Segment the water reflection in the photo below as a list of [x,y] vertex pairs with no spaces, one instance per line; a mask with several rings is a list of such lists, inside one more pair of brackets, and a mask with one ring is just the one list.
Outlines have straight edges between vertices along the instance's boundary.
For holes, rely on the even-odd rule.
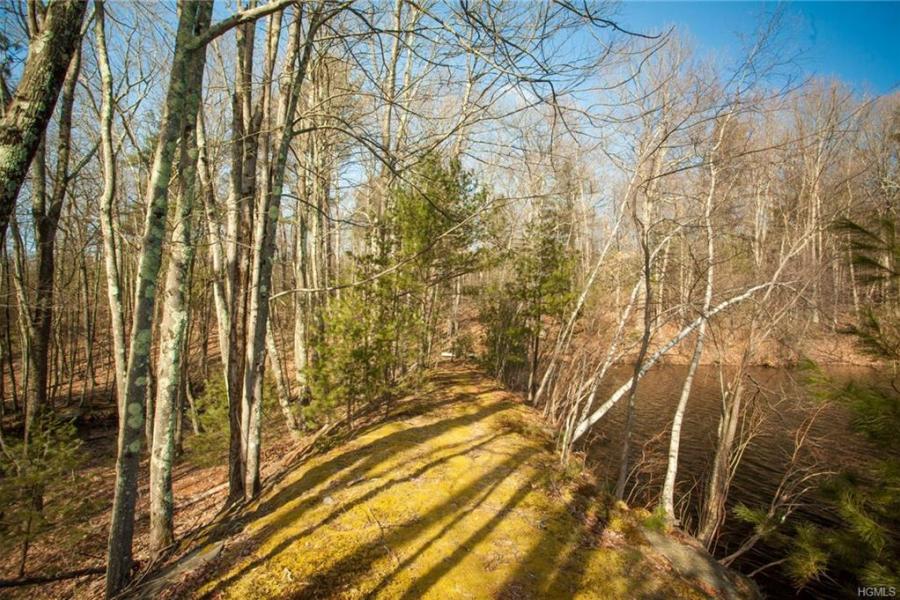
[[[728,497],[729,513],[715,553],[720,558],[734,551],[750,532],[750,527],[736,520],[731,509],[739,503],[755,508],[767,508],[777,489],[789,459],[796,430],[821,404],[809,393],[804,372],[789,369],[755,368],[749,370],[745,384],[746,427],[756,430],[742,457]],[[664,365],[656,368],[642,379],[638,387],[632,461],[635,466],[631,504],[655,504],[665,473],[669,436],[668,431],[687,370],[686,366]],[[696,523],[706,477],[713,457],[718,422],[722,407],[722,390],[730,381],[729,369],[716,366],[701,366],[695,379],[682,430],[677,498],[682,498],[681,510],[688,530]],[[816,419],[809,436],[816,444],[814,458],[832,470],[861,464],[872,451],[860,436],[852,433],[849,414],[840,406],[828,406]],[[591,431],[585,444],[590,467],[612,484],[618,472],[618,460],[625,416],[625,403],[621,402]],[[755,578],[769,597],[842,597],[834,585],[817,585],[798,596],[775,567]],[[829,367],[827,376],[838,384],[857,381],[869,384],[885,379],[876,369],[861,367]],[[761,544],[732,565],[739,570],[748,573],[775,560],[772,549]],[[836,519],[815,497],[809,497],[806,503],[792,517],[824,524]],[[601,401],[631,377],[632,367],[620,366],[611,373],[597,397]]]

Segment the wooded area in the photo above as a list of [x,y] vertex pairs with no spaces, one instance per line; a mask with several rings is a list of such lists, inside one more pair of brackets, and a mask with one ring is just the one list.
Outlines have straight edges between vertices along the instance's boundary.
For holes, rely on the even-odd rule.
[[[261,493],[265,436],[283,431],[299,449],[324,431],[348,430],[414,392],[428,370],[447,359],[475,362],[542,414],[564,467],[583,469],[593,433],[616,407],[624,413],[610,498],[649,505],[666,527],[682,526],[728,566],[759,542],[780,550],[770,567],[784,569],[797,588],[830,577],[872,585],[897,585],[900,514],[896,389],[838,384],[819,368],[830,362],[879,363],[888,383],[900,353],[897,220],[900,95],[864,96],[839,81],[797,79],[784,49],[782,11],[766,15],[738,61],[725,63],[697,54],[678,32],[631,32],[619,25],[613,4],[565,2],[362,2],[327,0],[129,2],[25,0],[5,4],[0,73],[0,298],[0,527],[9,575],[24,582],[67,570],[61,565],[31,566],[30,548],[89,509],[64,491],[86,462],[91,427],[117,428],[114,477],[102,483],[110,490],[105,596],[118,596],[141,570],[170,556],[176,541],[173,468],[205,459],[227,467],[227,506],[250,502]],[[758,366],[801,367],[806,395],[784,399],[804,417],[781,431],[790,439],[777,493],[763,506],[728,505],[730,484],[751,441],[783,409],[759,384],[751,370]],[[684,364],[657,480],[643,478],[643,450],[634,437],[642,378],[660,363]],[[698,368],[716,368],[721,406],[708,473],[679,473],[680,442]],[[847,412],[861,437],[881,449],[852,476],[817,452],[815,421],[833,407]],[[840,518],[826,533],[792,514],[823,488]],[[135,559],[138,495],[148,472],[149,536]],[[721,553],[716,541],[729,518],[753,524],[745,541]],[[630,375],[613,383],[613,370],[624,365]]]

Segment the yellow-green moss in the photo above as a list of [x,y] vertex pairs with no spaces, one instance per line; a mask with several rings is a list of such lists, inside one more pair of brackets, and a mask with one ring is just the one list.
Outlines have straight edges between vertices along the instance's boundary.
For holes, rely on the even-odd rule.
[[637,544],[602,544],[604,527],[631,531],[635,521],[624,508],[614,510],[607,524],[600,520],[608,507],[575,492],[571,475],[548,486],[548,474],[557,472],[557,462],[531,412],[480,375],[463,370],[440,374],[441,385],[432,384],[423,409],[366,431],[348,443],[307,461],[247,509],[244,550],[225,551],[218,569],[194,595],[242,599],[265,598],[634,598],[639,597],[704,598],[697,588],[654,566]]

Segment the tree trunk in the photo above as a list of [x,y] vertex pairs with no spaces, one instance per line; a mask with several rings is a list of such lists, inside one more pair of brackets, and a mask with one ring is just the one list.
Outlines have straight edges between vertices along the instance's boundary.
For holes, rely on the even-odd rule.
[[44,136],[44,132],[51,117],[68,68],[81,40],[81,26],[88,2],[81,0],[56,0],[48,5],[42,24],[43,28],[32,40],[20,83],[0,120],[0,240],[4,239],[8,223],[20,189],[35,153]]
[[[307,294],[294,294],[293,303],[293,318],[294,322],[293,337],[293,368],[294,378],[299,387],[300,398],[305,399],[309,395],[307,376],[308,359],[307,328],[310,300]],[[294,205],[297,213],[297,222],[295,226],[294,255],[294,279],[295,287],[304,288],[309,288],[308,273],[307,241],[306,206],[299,201]]]
[[242,392],[242,405],[249,410],[242,417],[242,431],[246,439],[244,491],[246,499],[255,497],[260,487],[259,470],[261,412],[261,392],[265,360],[265,341],[269,311],[269,302],[275,234],[283,186],[289,146],[293,137],[293,125],[298,96],[305,74],[316,32],[321,23],[317,14],[310,15],[310,22],[299,61],[301,12],[299,8],[291,27],[291,47],[287,54],[288,65],[294,66],[290,79],[283,89],[279,108],[278,125],[281,132],[274,161],[268,180],[271,184],[270,190],[261,195],[258,202],[254,235],[250,301],[247,314],[248,328],[245,371]]
[[212,1],[192,2],[181,1],[179,5],[180,12],[173,62],[147,194],[147,213],[140,253],[128,369],[123,406],[124,410],[120,417],[115,491],[110,528],[107,561],[106,596],[110,598],[118,594],[127,583],[131,575],[135,509],[145,399],[153,324],[154,306],[168,204],[168,187],[173,159],[184,119],[195,117],[200,103],[206,49],[204,45],[192,52],[186,50],[194,35],[208,28],[212,10]]
[[157,557],[174,542],[173,515],[172,469],[175,454],[175,408],[180,391],[185,333],[187,329],[189,293],[187,284],[192,256],[191,224],[196,185],[197,150],[194,142],[196,118],[192,115],[183,115],[182,144],[180,167],[181,193],[176,214],[170,262],[168,268],[162,323],[162,336],[158,368],[156,405],[154,415],[153,442],[150,463],[150,552],[152,557]]
[[103,0],[98,0],[96,4],[95,29],[98,63],[101,76],[102,94],[100,121],[101,147],[104,183],[100,207],[100,223],[103,241],[108,301],[111,319],[111,332],[117,396],[116,400],[120,415],[124,413],[125,382],[127,366],[127,359],[125,345],[125,329],[120,276],[120,269],[116,246],[116,233],[113,217],[113,206],[116,189],[116,170],[114,150],[112,140],[113,100],[113,85],[105,34]]
[[675,522],[674,496],[678,465],[681,430],[684,415],[696,372],[702,355],[707,323],[706,316],[711,308],[714,279],[714,263],[715,249],[712,220],[713,203],[716,191],[717,171],[714,161],[710,161],[710,184],[706,199],[704,214],[704,223],[707,245],[707,262],[706,285],[701,317],[704,317],[697,330],[697,340],[673,420],[670,437],[667,467],[662,493],[662,505],[669,522]]
[[725,396],[722,400],[722,411],[717,432],[717,444],[699,527],[697,537],[709,550],[712,546],[724,517],[728,490],[731,478],[734,447],[742,406],[744,369],[749,355],[749,350],[744,357],[730,389],[725,392]]
[[225,362],[225,382],[229,400],[229,504],[244,497],[244,475],[245,453],[243,431],[242,383],[245,369],[244,356],[238,349],[246,345],[246,308],[248,292],[247,265],[249,258],[247,239],[251,229],[252,209],[252,189],[248,189],[249,181],[255,181],[255,162],[251,173],[245,169],[249,164],[249,152],[255,154],[256,139],[251,122],[251,86],[253,59],[253,30],[241,25],[236,28],[237,57],[235,68],[235,89],[232,99],[232,158],[227,231],[230,243],[227,249],[227,278],[229,327],[227,355],[222,355]]
[[620,466],[615,491],[615,496],[619,501],[624,498],[626,485],[629,474],[630,456],[630,440],[633,427],[637,388],[645,357],[648,350],[651,336],[653,319],[652,310],[652,294],[650,253],[646,234],[641,226],[641,239],[640,243],[644,257],[643,274],[644,301],[643,330],[638,353],[628,393],[627,408],[620,458]]
[[676,522],[675,516],[674,497],[676,479],[678,466],[681,430],[685,411],[702,353],[706,327],[706,320],[703,320],[698,328],[697,339],[688,370],[674,416],[670,436],[667,467],[662,493],[661,503],[665,512],[667,519],[672,523]]
[[[26,409],[24,433],[24,443],[27,447],[33,425],[40,412],[46,406],[48,395],[48,359],[53,319],[53,299],[55,268],[54,256],[56,236],[60,217],[68,186],[68,168],[71,140],[72,116],[76,83],[80,72],[80,53],[76,50],[69,66],[63,88],[59,125],[57,160],[52,196],[48,207],[43,189],[34,195],[34,203],[32,209],[36,238],[37,260],[37,276],[35,288],[34,313],[31,320],[32,336],[32,346],[28,354],[34,379],[26,399]],[[43,171],[39,177],[43,180]]]
[[[643,363],[635,375],[621,386],[599,407],[594,410],[588,417],[583,419],[576,428],[572,436],[572,444],[576,441],[609,411],[631,388],[633,377],[641,378],[669,351],[699,327],[703,321],[704,317],[698,317],[679,331],[647,359]],[[742,293],[719,303],[704,318],[708,319],[723,311],[748,299],[760,290],[772,288],[775,284],[774,278],[771,282],[750,287]]]

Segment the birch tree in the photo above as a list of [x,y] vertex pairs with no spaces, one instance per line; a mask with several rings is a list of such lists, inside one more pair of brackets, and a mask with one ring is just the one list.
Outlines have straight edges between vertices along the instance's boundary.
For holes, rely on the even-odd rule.
[[666,473],[661,494],[661,503],[667,519],[671,522],[675,522],[675,487],[678,465],[681,432],[684,415],[693,385],[694,379],[702,356],[708,322],[704,317],[710,310],[713,298],[715,274],[715,235],[713,221],[713,213],[721,196],[727,196],[727,190],[720,182],[721,172],[726,166],[727,156],[723,149],[727,135],[731,133],[730,125],[740,107],[740,98],[725,103],[724,115],[713,120],[713,141],[704,158],[707,173],[706,190],[702,221],[706,244],[706,271],[704,295],[700,311],[701,323],[697,326],[695,344],[671,425]]

